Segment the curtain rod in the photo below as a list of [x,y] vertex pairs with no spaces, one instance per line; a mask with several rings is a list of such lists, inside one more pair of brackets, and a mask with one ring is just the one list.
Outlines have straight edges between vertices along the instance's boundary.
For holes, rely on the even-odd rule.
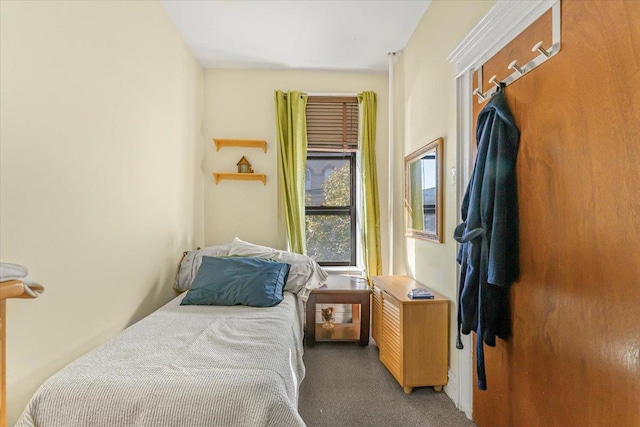
[[359,94],[355,93],[307,93],[308,96],[346,96],[355,97]]

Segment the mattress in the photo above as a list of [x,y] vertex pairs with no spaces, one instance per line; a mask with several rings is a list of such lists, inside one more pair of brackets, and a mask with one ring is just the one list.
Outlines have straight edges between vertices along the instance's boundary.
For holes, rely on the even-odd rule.
[[298,388],[305,372],[302,360],[302,307],[295,295],[285,291],[284,300],[276,307],[262,308],[239,306],[179,306],[183,294],[101,346],[71,363],[45,382],[32,398],[15,426],[83,426],[305,426],[297,411]]

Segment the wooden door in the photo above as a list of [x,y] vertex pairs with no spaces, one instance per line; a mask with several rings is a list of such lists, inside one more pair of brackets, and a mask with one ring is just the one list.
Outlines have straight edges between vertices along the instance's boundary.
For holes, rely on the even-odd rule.
[[[521,276],[511,291],[513,337],[485,350],[488,391],[474,390],[473,417],[479,427],[522,426],[640,426],[640,0],[564,0],[562,4],[562,47],[558,55],[505,89],[506,96],[521,133],[517,167],[520,225]],[[523,56],[537,40],[535,24],[484,65],[484,77],[498,74],[498,79],[510,73],[505,67],[512,59],[529,60]],[[475,117],[482,106],[475,107]]]

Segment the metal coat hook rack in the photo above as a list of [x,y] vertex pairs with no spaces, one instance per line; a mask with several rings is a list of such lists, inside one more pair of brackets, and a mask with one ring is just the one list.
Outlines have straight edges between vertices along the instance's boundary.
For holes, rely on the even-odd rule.
[[477,72],[477,81],[478,86],[471,92],[478,97],[478,104],[482,103],[489,97],[496,92],[501,85],[507,86],[514,82],[521,77],[529,73],[555,55],[560,51],[561,41],[561,25],[560,2],[558,2],[552,6],[552,44],[549,48],[545,48],[543,40],[538,42],[532,47],[532,52],[539,52],[539,55],[523,65],[518,65],[517,59],[511,61],[507,68],[514,71],[500,82],[495,74],[488,81],[495,86],[486,91],[483,91],[483,66],[478,67]]

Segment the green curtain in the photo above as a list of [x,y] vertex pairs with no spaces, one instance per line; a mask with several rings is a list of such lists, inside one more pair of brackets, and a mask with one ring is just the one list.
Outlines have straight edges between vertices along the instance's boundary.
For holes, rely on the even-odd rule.
[[421,160],[419,159],[410,164],[410,175],[411,183],[418,183],[418,185],[412,185],[410,195],[410,206],[411,212],[410,219],[412,221],[408,228],[419,230],[424,230],[424,208],[422,179],[422,167]]
[[306,254],[305,226],[305,180],[307,141],[306,114],[307,95],[297,91],[284,92],[277,90],[275,94],[275,105],[277,136],[279,150],[278,154],[279,188],[283,203],[289,248],[292,252]]
[[363,197],[363,215],[362,223],[363,255],[367,277],[378,275],[382,273],[382,268],[380,244],[380,224],[379,201],[376,167],[376,157],[375,152],[376,130],[377,101],[375,92],[367,91],[358,95],[358,101],[361,106],[361,138],[360,142]]

